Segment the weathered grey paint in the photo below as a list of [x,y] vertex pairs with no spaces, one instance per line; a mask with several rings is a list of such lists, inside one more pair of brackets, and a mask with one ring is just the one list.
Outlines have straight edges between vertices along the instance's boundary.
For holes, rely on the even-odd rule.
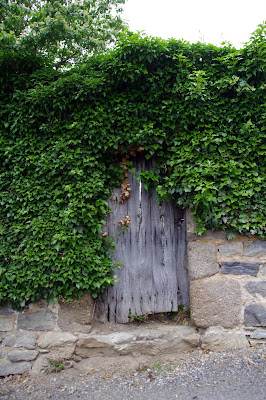
[[[116,269],[114,273],[118,279],[114,286],[108,289],[102,302],[98,301],[96,308],[96,319],[102,314],[107,314],[110,322],[124,323],[128,322],[129,312],[134,316],[143,315],[150,312],[155,313],[177,311],[180,304],[189,305],[189,287],[186,266],[186,234],[185,213],[174,206],[172,202],[164,202],[160,204],[156,201],[155,187],[147,192],[134,174],[129,173],[129,182],[131,186],[130,198],[123,204],[119,203],[121,189],[114,189],[113,198],[110,202],[113,212],[108,216],[107,225],[108,236],[116,238],[118,233],[117,246],[112,256],[113,260],[124,264],[121,269]],[[146,160],[139,155],[134,162],[135,172],[139,174],[141,169],[150,170],[155,162]],[[131,216],[131,225],[122,232],[118,222],[127,216]]]

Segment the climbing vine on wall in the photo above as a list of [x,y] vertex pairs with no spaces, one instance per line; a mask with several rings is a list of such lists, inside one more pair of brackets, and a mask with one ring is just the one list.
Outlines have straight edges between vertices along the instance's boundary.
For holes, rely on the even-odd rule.
[[153,172],[141,172],[145,187],[156,186],[158,199],[173,199],[180,208],[190,208],[196,216],[197,233],[201,234],[207,229],[225,229],[230,239],[237,232],[266,238],[265,227],[265,169],[266,83],[265,79],[266,57],[265,26],[261,24],[243,49],[237,51],[229,45],[218,48],[211,45],[133,36],[126,38],[110,53],[89,59],[85,65],[78,65],[67,71],[58,71],[33,54],[2,53],[0,60],[1,77],[0,164],[1,209],[0,214],[0,301],[7,300],[20,307],[39,298],[53,299],[62,296],[67,299],[87,291],[95,297],[112,283],[110,272],[114,268],[108,253],[113,246],[111,240],[102,235],[105,216],[108,211],[107,199],[113,188],[126,181],[121,161],[133,149],[143,149],[147,158],[156,156],[156,166]]

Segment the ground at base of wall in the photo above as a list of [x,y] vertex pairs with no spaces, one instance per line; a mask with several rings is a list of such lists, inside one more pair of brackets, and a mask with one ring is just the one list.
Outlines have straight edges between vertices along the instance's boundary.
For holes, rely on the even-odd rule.
[[94,324],[90,333],[58,331],[40,332],[6,332],[2,340],[2,356],[0,362],[0,376],[23,374],[39,374],[54,371],[59,372],[63,369],[75,366],[82,369],[86,363],[90,364],[94,359],[102,365],[103,359],[110,358],[111,362],[119,363],[124,361],[126,356],[133,364],[138,357],[156,358],[171,356],[177,357],[181,354],[198,349],[205,351],[222,351],[228,349],[249,348],[252,340],[253,344],[266,341],[258,337],[250,338],[255,332],[246,332],[238,330],[227,330],[221,327],[213,327],[206,329],[200,329],[190,326],[153,322],[144,323],[133,323],[124,325],[110,324]]
[[175,355],[168,355],[157,357],[134,357],[130,356],[101,358],[95,357],[78,364],[72,368],[56,373],[51,373],[34,376],[10,376],[0,380],[0,398],[4,400],[12,399],[21,400],[45,400],[50,398],[54,400],[69,399],[79,399],[110,400],[114,398],[118,400],[141,399],[153,400],[158,398],[171,400],[176,399],[182,400],[201,399],[210,400],[214,398],[220,399],[249,400],[253,398],[260,400],[265,400],[266,383],[264,378],[266,361],[266,345],[261,345],[242,349],[222,351],[218,353],[197,348],[192,351],[185,351]]

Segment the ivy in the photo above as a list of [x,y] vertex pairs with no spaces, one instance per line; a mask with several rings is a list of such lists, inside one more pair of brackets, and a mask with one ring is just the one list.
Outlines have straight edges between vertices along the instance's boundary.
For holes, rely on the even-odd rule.
[[114,267],[108,252],[114,247],[111,241],[102,235],[106,215],[109,211],[107,200],[113,188],[121,184],[124,174],[120,164],[123,154],[134,153],[134,149],[143,149],[147,158],[156,157],[155,170],[141,172],[145,187],[156,186],[158,201],[173,199],[178,207],[191,209],[196,216],[197,233],[201,234],[207,229],[224,229],[230,238],[236,233],[266,237],[265,218],[265,177],[266,127],[265,67],[266,51],[265,26],[261,25],[243,49],[238,51],[230,46],[216,47],[199,43],[195,44],[179,41],[133,36],[124,38],[113,52],[89,58],[87,62],[66,71],[55,70],[52,65],[31,54],[1,53],[0,130],[0,189],[1,193],[0,234],[0,301],[9,300],[12,304],[21,307],[40,298],[52,300],[61,296],[67,299],[89,292],[95,297],[112,283],[111,272]]

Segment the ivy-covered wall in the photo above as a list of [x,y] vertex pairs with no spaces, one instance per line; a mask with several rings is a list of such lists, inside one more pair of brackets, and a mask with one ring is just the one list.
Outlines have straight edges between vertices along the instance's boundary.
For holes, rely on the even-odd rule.
[[69,71],[58,71],[34,55],[6,53],[0,53],[0,100],[1,104],[0,135],[0,190],[1,194],[0,229],[0,301],[7,300],[19,307],[40,298],[52,300],[61,296],[68,299],[88,291],[95,297],[112,283],[110,275],[113,265],[109,257],[111,239],[102,238],[102,226],[108,209],[107,200],[113,188],[121,183],[124,175],[122,156],[142,149],[148,157],[156,156],[157,163],[154,172],[142,172],[146,188],[156,184],[158,199],[174,199],[180,208],[190,208],[196,216],[197,233],[201,234],[207,229],[226,229],[229,239],[238,233],[266,238],[265,207],[266,98],[265,91],[266,42],[265,26],[261,25],[242,50],[237,51],[230,46],[216,47],[208,45],[133,36],[120,43],[115,51],[91,59],[84,65],[78,65]]

